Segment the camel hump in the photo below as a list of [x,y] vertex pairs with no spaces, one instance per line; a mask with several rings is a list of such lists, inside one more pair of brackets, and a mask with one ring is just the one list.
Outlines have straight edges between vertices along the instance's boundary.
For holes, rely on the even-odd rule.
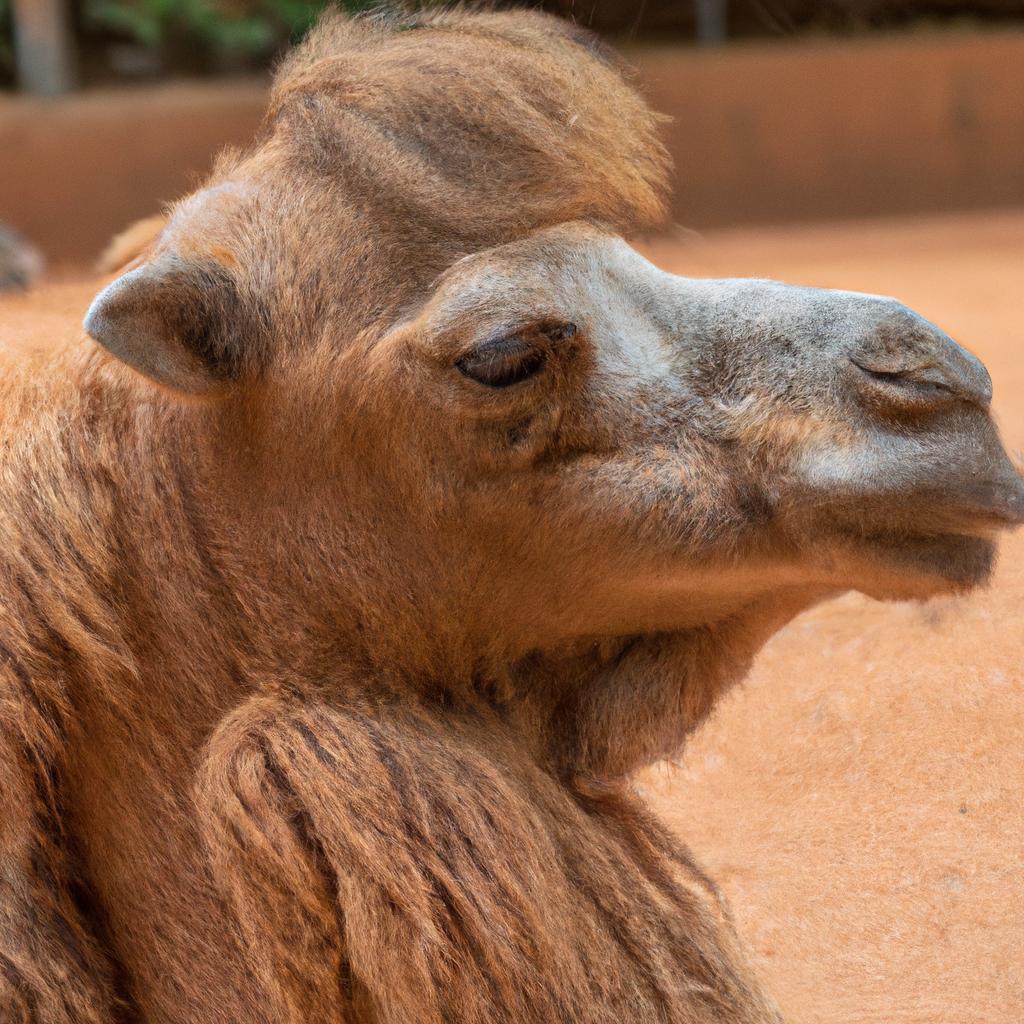
[[[561,20],[538,13],[452,10],[385,17],[329,16],[286,58],[275,77],[267,120],[287,149],[344,180],[349,191],[364,198],[385,193],[394,210],[418,203],[435,217],[446,211],[456,236],[495,235],[495,217],[510,236],[539,225],[589,218],[629,231],[663,221],[670,160],[659,138],[661,120],[628,82],[622,68],[588,33]],[[438,211],[437,195],[445,196],[444,211]]]
[[603,816],[598,802],[573,798],[565,787],[494,738],[493,723],[447,721],[406,707],[392,711],[256,697],[222,724],[209,745],[199,787],[200,815],[214,874],[240,921],[255,973],[280,1000],[280,1019],[314,1019],[312,1002],[330,998],[368,1009],[373,1020],[533,1022],[570,1019],[612,1023],[623,1019],[718,1020],[707,1008],[728,1005],[732,1020],[774,1021],[771,1011],[747,1018],[739,1008],[759,1004],[736,969],[731,937],[692,889],[674,883],[672,856],[661,856],[665,836],[626,835],[643,818],[629,813]]

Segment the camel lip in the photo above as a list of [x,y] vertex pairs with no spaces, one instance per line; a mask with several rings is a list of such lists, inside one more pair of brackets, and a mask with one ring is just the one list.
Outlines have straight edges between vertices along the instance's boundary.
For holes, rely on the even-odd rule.
[[836,488],[828,497],[826,514],[843,532],[862,537],[877,536],[891,539],[944,536],[966,536],[993,537],[1024,525],[1024,479],[1013,472],[1000,471],[990,477],[979,479],[969,473],[941,474],[931,480],[917,480],[915,486],[903,493],[890,486],[878,491],[868,487],[844,491]]
[[1024,479],[1015,473],[1011,479],[1002,481],[992,487],[987,500],[978,503],[976,507],[965,510],[970,518],[974,519],[978,525],[989,526],[998,530],[1014,529],[1024,524]]
[[[951,501],[941,517],[949,526],[949,533],[973,536],[995,536],[1000,533],[1014,530],[1024,524],[1024,488],[1015,493],[993,493],[985,501],[969,500],[962,502]],[[921,532],[929,532],[925,526]]]
[[1024,510],[1017,508],[989,508],[976,511],[973,516],[973,525],[981,529],[987,529],[993,531],[1012,531],[1024,524]]
[[904,576],[926,592],[967,591],[986,584],[991,577],[1001,535],[1024,524],[1024,480],[1002,478],[997,482],[969,488],[968,493],[932,492],[907,501],[898,509],[890,502],[874,506],[865,519],[863,506],[854,518],[841,517],[835,521],[839,532],[861,557],[866,557],[888,576]]
[[1024,501],[994,500],[985,502],[967,501],[963,502],[953,501],[921,510],[916,516],[912,515],[900,526],[891,530],[869,531],[868,536],[904,540],[911,543],[932,538],[973,538],[994,540],[1001,534],[1014,531],[1024,524]]

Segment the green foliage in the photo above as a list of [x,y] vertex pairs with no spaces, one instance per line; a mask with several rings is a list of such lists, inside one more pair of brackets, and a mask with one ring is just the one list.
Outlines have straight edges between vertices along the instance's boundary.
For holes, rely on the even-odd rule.
[[[319,2],[307,2],[307,0],[263,0],[259,5],[268,17],[281,27],[291,41],[298,40],[310,28],[320,13],[327,5],[327,0],[319,0]],[[360,6],[351,4],[346,6]]]
[[6,74],[12,69],[13,61],[13,32],[10,0],[0,0],[0,74]]
[[191,16],[188,27],[194,37],[203,42],[216,45],[223,49],[252,53],[263,53],[273,46],[275,34],[267,20],[256,15],[232,17],[226,16],[205,0],[190,0]]
[[[92,25],[125,34],[142,45],[156,48],[172,35],[223,49],[255,54],[267,53],[286,40],[301,38],[330,0],[249,0],[226,3],[222,0],[87,0],[85,7],[87,19]],[[353,11],[370,7],[373,0],[348,0],[340,5]]]
[[142,45],[156,48],[171,35],[180,35],[205,43],[214,43],[257,53],[272,43],[272,33],[267,25],[259,19],[248,16],[235,17],[226,13],[212,0],[89,0],[85,8],[88,21],[93,25],[124,34]]
[[380,0],[333,0],[294,0],[251,0],[251,6],[257,9],[285,35],[290,41],[295,42],[305,34],[325,8],[333,6],[355,13],[367,10],[380,5]]
[[174,0],[129,0],[92,0],[86,6],[86,14],[88,21],[95,25],[125,34],[143,45],[155,47],[165,38],[178,16],[178,3]]

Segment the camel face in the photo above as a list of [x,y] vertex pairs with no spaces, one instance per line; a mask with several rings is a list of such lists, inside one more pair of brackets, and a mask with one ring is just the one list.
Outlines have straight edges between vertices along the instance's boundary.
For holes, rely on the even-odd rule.
[[[505,64],[481,61],[473,33],[384,32],[345,25],[392,57],[363,61],[351,39],[326,33],[280,78],[265,139],[249,153],[224,160],[207,187],[178,205],[166,229],[140,262],[96,300],[86,327],[107,349],[162,384],[221,403],[216,452],[248,454],[238,465],[219,465],[246,506],[240,531],[279,515],[286,524],[248,546],[276,552],[303,588],[314,578],[329,621],[358,619],[365,636],[414,633],[442,651],[505,657],[580,638],[680,630],[730,616],[767,594],[817,596],[850,587],[893,599],[959,589],[984,581],[993,559],[993,533],[1022,519],[1022,484],[1005,456],[988,413],[989,380],[982,366],[934,327],[893,300],[755,281],[688,280],[661,273],[616,236],[650,220],[661,163],[649,114],[586,49],[546,28],[517,50],[516,87],[535,97],[528,106],[508,108]],[[425,109],[439,116],[430,174],[422,163]],[[471,66],[480,72],[452,79],[478,98],[452,105],[447,68]],[[594,77],[588,90],[550,77],[566,62]],[[610,121],[605,102],[581,108],[583,97],[612,96],[622,109]],[[336,48],[345,52],[345,91],[336,90]],[[511,137],[519,139],[520,164],[508,165]],[[636,152],[648,154],[638,178]]]
[[[660,272],[619,239],[583,225],[567,225],[465,259],[447,272],[422,308],[374,347],[375,374],[394,372],[388,383],[415,412],[400,433],[406,456],[431,461],[436,493],[447,493],[451,507],[430,509],[431,519],[458,518],[461,536],[458,552],[493,598],[510,589],[522,595],[502,608],[502,622],[514,621],[520,608],[542,608],[546,627],[574,632],[577,613],[592,627],[617,631],[679,628],[721,614],[761,593],[795,587],[857,588],[882,597],[918,596],[980,583],[990,570],[996,530],[1024,521],[1024,484],[1009,463],[988,412],[990,381],[982,364],[936,328],[892,299],[751,280],[689,280]],[[418,438],[430,438],[429,449],[414,453]],[[487,539],[472,555],[472,537]]]
[[[585,637],[679,630],[719,620],[772,593],[816,596],[853,587],[883,599],[922,596],[979,585],[990,573],[997,530],[1024,521],[1024,485],[1003,450],[988,410],[991,383],[983,366],[942,332],[893,299],[752,280],[689,280],[657,270],[615,234],[574,221],[461,258],[420,289],[398,290],[392,314],[357,334],[327,325],[315,346],[290,350],[286,339],[265,334],[263,368],[208,376],[209,350],[225,342],[202,326],[202,345],[181,362],[177,339],[191,329],[180,310],[193,309],[216,324],[251,317],[239,295],[255,293],[260,268],[200,255],[181,256],[182,238],[217,238],[218,209],[226,200],[231,214],[246,191],[224,187],[187,205],[146,264],[124,276],[99,298],[86,326],[122,357],[141,335],[158,339],[128,361],[160,380],[178,360],[176,386],[226,397],[255,396],[266,459],[256,476],[281,475],[288,494],[309,497],[302,516],[333,523],[346,590],[356,586],[387,610],[396,592],[406,594],[423,634],[447,626],[445,645],[519,653]],[[261,314],[272,326],[283,314],[269,304]],[[189,226],[197,210],[203,218],[201,233]],[[190,259],[206,267],[198,284]]]

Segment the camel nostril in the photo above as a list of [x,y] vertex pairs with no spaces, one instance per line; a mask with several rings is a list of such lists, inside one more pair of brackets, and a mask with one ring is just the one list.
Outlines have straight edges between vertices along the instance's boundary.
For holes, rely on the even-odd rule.
[[983,363],[952,342],[944,344],[934,360],[902,366],[901,361],[893,358],[874,358],[868,354],[849,357],[859,372],[858,379],[862,390],[874,401],[891,406],[923,410],[937,408],[957,402],[966,402],[987,408],[991,400],[991,380]]
[[850,360],[861,373],[871,391],[900,403],[923,404],[927,405],[949,403],[958,397],[954,388],[938,367],[926,366],[895,370],[874,368],[855,359]]

